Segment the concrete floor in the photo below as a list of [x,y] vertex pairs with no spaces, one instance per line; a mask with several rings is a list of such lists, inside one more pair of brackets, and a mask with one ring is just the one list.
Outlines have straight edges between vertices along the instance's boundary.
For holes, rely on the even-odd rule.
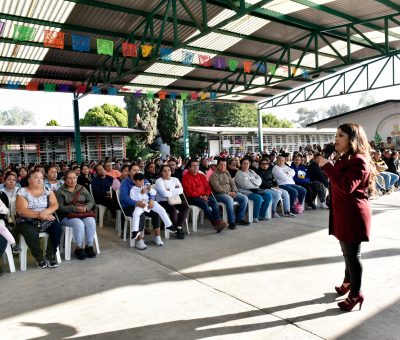
[[319,209],[293,219],[282,218],[216,234],[208,224],[199,227],[199,231],[181,240],[169,239],[164,247],[155,247],[147,236],[148,250],[141,251],[130,248],[118,238],[110,226],[98,231],[102,253],[95,259],[65,261],[56,269],[38,270],[32,262],[26,272],[6,273],[0,279],[0,339],[112,339],[302,339],[399,339],[400,329],[400,232],[400,191],[373,201],[373,225],[371,242],[363,244],[365,302],[361,311],[346,313],[339,310],[336,304],[342,299],[335,294],[334,285],[341,283],[344,265],[336,238],[327,235],[327,211]]

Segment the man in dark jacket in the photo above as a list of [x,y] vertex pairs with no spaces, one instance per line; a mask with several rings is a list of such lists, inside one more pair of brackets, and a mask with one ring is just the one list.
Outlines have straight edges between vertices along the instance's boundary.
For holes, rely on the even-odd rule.
[[92,187],[92,193],[95,200],[96,204],[104,205],[114,214],[116,210],[116,202],[113,201],[111,187],[113,183],[113,177],[106,175],[105,170],[102,165],[96,165],[96,177],[94,177],[91,185]]
[[326,196],[328,185],[329,185],[328,180],[319,165],[319,160],[323,157],[321,153],[316,153],[313,160],[309,164],[307,170],[307,174],[311,182],[316,186],[317,190],[317,194],[320,201],[320,207],[328,210],[328,206],[326,203]]

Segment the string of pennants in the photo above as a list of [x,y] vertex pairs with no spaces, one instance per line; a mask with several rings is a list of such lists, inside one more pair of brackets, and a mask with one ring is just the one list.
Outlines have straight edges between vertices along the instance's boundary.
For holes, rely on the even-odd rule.
[[[260,63],[255,64],[251,61],[244,61],[240,62],[234,59],[227,59],[223,57],[216,57],[212,58],[208,55],[199,54],[189,51],[183,50],[181,61],[183,65],[190,66],[195,63],[196,56],[199,64],[204,67],[213,67],[219,70],[226,70],[227,68],[232,72],[236,71],[238,67],[242,67],[244,73],[251,73],[254,64],[260,73],[267,73],[267,68],[270,75],[274,76],[277,70],[276,65]],[[121,48],[123,57],[137,58],[140,54],[143,58],[151,57],[155,50],[153,45],[147,44],[138,44],[127,42],[122,42]],[[44,30],[44,47],[64,49],[65,33],[52,30]],[[35,28],[17,24],[14,24],[13,41],[33,41],[36,30]],[[82,52],[90,52],[91,37],[77,34],[72,34],[72,50]],[[97,54],[113,56],[114,50],[114,41],[105,39],[96,39]],[[167,62],[172,61],[172,57],[173,49],[166,47],[159,48],[159,56],[162,61]],[[292,76],[299,76],[308,77],[308,70],[294,67],[290,69]],[[38,91],[40,85],[35,82],[31,82],[26,85],[26,89],[32,91]],[[207,93],[204,92],[199,94],[192,92],[191,99],[207,99]],[[43,84],[44,91],[53,92],[56,90],[56,84]],[[86,85],[79,85],[75,87],[75,92],[80,93],[86,93]],[[71,90],[71,86],[67,85],[59,85],[58,91],[67,92]],[[119,91],[114,87],[108,87],[106,92],[110,95],[116,95]],[[7,88],[18,88],[21,84],[17,82],[8,82]],[[97,94],[101,94],[101,88],[96,86],[92,86],[92,93]],[[166,95],[166,91],[160,91],[157,96],[161,99],[165,99]],[[0,36],[4,30],[5,22],[0,21]],[[146,94],[149,99],[154,98],[154,92],[148,91]],[[288,73],[288,66],[281,66],[278,69]],[[181,99],[187,99],[189,94],[185,93],[181,93]],[[209,98],[216,99],[216,93],[210,92]],[[141,90],[137,90],[134,95],[139,96],[144,94]],[[169,93],[169,98],[176,98],[176,93]],[[120,91],[124,91],[123,87]]]

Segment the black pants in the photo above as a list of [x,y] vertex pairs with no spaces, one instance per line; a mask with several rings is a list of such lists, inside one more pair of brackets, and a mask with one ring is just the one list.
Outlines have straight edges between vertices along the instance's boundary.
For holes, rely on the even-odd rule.
[[306,198],[305,200],[308,206],[312,206],[313,205],[318,192],[318,190],[316,186],[311,182],[307,183],[304,183],[298,184],[303,187],[307,190],[306,194]]
[[189,207],[186,202],[182,201],[182,203],[181,204],[173,205],[170,204],[166,201],[160,201],[159,203],[166,211],[170,218],[172,223],[175,227],[179,226],[183,226],[188,216],[189,211]]
[[361,243],[348,243],[340,241],[340,245],[342,250],[345,262],[345,273],[344,282],[350,282],[351,284],[350,296],[353,297],[358,296],[361,289],[362,273],[363,269],[361,261]]
[[[40,246],[39,233],[37,229],[29,222],[25,222],[16,225],[17,229],[24,238],[28,247],[31,251],[36,260],[43,260],[43,252]],[[49,235],[49,242],[47,243],[46,256],[48,258],[52,257],[56,252],[57,248],[59,247],[62,231],[62,227],[59,222],[55,221],[45,230]]]

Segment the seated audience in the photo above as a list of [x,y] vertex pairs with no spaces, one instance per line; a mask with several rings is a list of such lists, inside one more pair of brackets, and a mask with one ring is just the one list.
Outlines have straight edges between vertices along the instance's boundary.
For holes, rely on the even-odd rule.
[[269,160],[265,158],[260,160],[258,171],[257,169],[257,174],[261,177],[262,181],[260,188],[265,190],[272,195],[272,218],[278,218],[280,217],[277,211],[277,205],[280,200],[282,200],[284,213],[283,216],[288,217],[295,217],[295,215],[290,212],[290,199],[289,195],[287,191],[279,187],[272,173],[272,168],[269,164]]
[[304,201],[306,194],[306,189],[300,186],[295,184],[293,177],[295,175],[295,171],[285,164],[285,159],[282,155],[278,155],[276,165],[273,167],[272,172],[280,188],[284,189],[284,190],[288,191],[290,198],[290,209],[293,214],[298,214],[298,211],[295,210],[295,202],[298,201],[302,205]]
[[241,163],[241,168],[236,174],[234,180],[239,191],[240,192],[248,197],[248,199],[254,201],[253,216],[253,222],[258,224],[259,220],[263,221],[267,220],[267,210],[269,206],[272,201],[272,197],[271,193],[259,188],[262,183],[261,177],[252,170],[250,168],[250,161],[248,158],[244,158]]
[[[225,204],[227,211],[229,227],[231,229],[236,229],[236,224],[241,225],[248,225],[249,223],[244,221],[246,211],[248,202],[248,198],[239,192],[234,181],[227,170],[227,160],[224,158],[220,158],[217,162],[217,167],[209,179],[209,183],[214,194],[216,200]],[[234,209],[234,202],[238,202],[238,207],[236,215]]]
[[[161,177],[156,180],[155,187],[157,194],[157,202],[165,209],[169,216],[172,222],[173,228],[174,226],[176,230],[176,234],[178,239],[184,239],[184,232],[182,227],[187,219],[189,211],[189,208],[185,200],[180,197],[184,193],[183,192],[183,188],[178,178],[171,177],[171,170],[169,165],[162,165],[161,170]],[[168,200],[173,197],[179,197],[180,201],[180,204],[178,199],[176,204],[172,204]],[[170,231],[174,232],[174,228]]]
[[178,165],[177,160],[174,158],[170,158],[168,161],[168,166],[170,167],[171,171],[171,177],[175,177],[176,178],[181,182],[182,182],[182,175],[183,171],[182,170]]
[[92,181],[92,193],[96,204],[100,204],[106,206],[114,214],[116,209],[115,203],[112,198],[111,187],[113,183],[113,177],[107,175],[102,165],[97,165],[96,170],[97,176],[94,177]]
[[207,217],[218,233],[227,227],[227,223],[223,221],[220,214],[219,207],[217,203],[211,194],[211,189],[209,184],[205,175],[199,172],[199,165],[197,159],[192,159],[187,164],[188,171],[183,175],[182,181],[182,185],[189,205],[194,205],[200,207],[204,212]]
[[57,180],[57,168],[54,166],[49,166],[46,170],[46,177],[44,180],[44,184],[46,188],[50,190],[55,192],[63,185],[64,181],[61,179]]
[[92,181],[92,175],[90,174],[90,170],[89,166],[83,163],[80,168],[80,174],[77,179],[77,183],[82,186],[85,187],[86,190],[90,191],[90,185]]
[[156,164],[153,162],[151,161],[147,163],[145,167],[145,171],[144,174],[146,179],[149,183],[153,185],[159,177],[159,175],[156,171]]
[[[4,237],[10,244],[12,251],[13,254],[17,254],[21,252],[21,248],[18,246],[14,237],[8,228],[8,223],[10,211],[8,207],[8,200],[6,195],[4,193],[4,197],[3,196],[0,200],[0,235]],[[4,202],[3,201],[4,198]]]
[[389,168],[381,157],[381,152],[379,151],[375,151],[373,155],[372,161],[375,165],[376,169],[379,173],[379,175],[383,177],[385,181],[385,186],[384,190],[388,193],[393,189],[395,183],[397,183],[399,179],[399,175],[386,171]]
[[[65,182],[56,193],[56,197],[59,205],[58,212],[58,216],[62,225],[73,228],[73,234],[75,246],[74,255],[80,260],[84,260],[85,257],[92,258],[96,256],[93,247],[94,240],[96,229],[95,215],[93,210],[95,202],[93,198],[87,189],[77,183],[77,178],[76,173],[72,170],[68,170],[65,175]],[[83,249],[83,239],[86,234],[86,244]]]
[[[59,245],[62,232],[62,228],[53,215],[58,208],[57,200],[53,192],[44,187],[42,172],[33,170],[27,177],[29,185],[25,188],[20,188],[17,194],[16,203],[16,209],[18,216],[16,223],[17,231],[23,236],[35,259],[39,268],[44,268],[48,267],[53,268],[59,266],[56,257],[56,252]],[[40,246],[39,235],[44,230],[49,236],[49,240],[46,251],[46,259],[44,258],[42,250]]]
[[322,171],[319,165],[319,161],[322,157],[322,153],[316,153],[313,160],[309,164],[307,170],[307,174],[311,182],[316,186],[317,190],[317,194],[320,201],[321,202],[320,207],[325,209],[329,208],[326,202],[326,197],[328,185],[329,185],[328,180],[324,173]]
[[118,170],[114,169],[113,170],[112,162],[110,161],[106,161],[104,165],[104,169],[107,176],[110,176],[114,178],[114,179],[120,177],[121,175],[121,174]]

